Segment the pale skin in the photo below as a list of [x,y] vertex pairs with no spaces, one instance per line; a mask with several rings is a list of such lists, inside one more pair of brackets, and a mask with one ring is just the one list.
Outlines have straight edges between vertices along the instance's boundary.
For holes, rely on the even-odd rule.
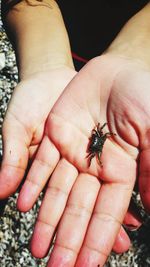
[[[62,246],[66,246],[65,241],[61,237],[62,234],[66,239],[70,248],[80,252],[78,259],[74,253],[62,250],[56,245],[51,259],[48,266],[55,266],[58,262],[64,266],[74,266],[76,260],[80,263],[82,256],[81,244],[85,236],[87,241],[89,238],[89,229],[87,232],[87,224],[92,214],[92,222],[95,216],[93,210],[95,203],[99,203],[100,199],[104,194],[100,193],[97,201],[98,191],[102,192],[110,186],[110,178],[106,170],[101,171],[94,158],[90,169],[87,169],[87,163],[85,159],[85,142],[87,144],[90,133],[96,122],[103,122],[107,121],[106,114],[106,108],[110,89],[108,85],[106,91],[102,88],[95,86],[96,81],[101,82],[105,80],[109,83],[112,79],[116,78],[117,74],[120,69],[125,75],[129,65],[125,63],[129,60],[118,60],[116,65],[111,57],[107,57],[108,66],[102,66],[101,62],[105,63],[105,58],[92,61],[79,74],[72,82],[65,92],[63,106],[60,99],[51,114],[57,114],[57,108],[59,109],[58,114],[62,116],[70,115],[68,119],[68,125],[62,123],[64,130],[58,129],[57,120],[52,121],[51,116],[46,125],[45,132],[44,128],[48,113],[63,90],[76,73],[70,59],[66,58],[66,45],[61,57],[56,56],[56,59],[61,58],[61,62],[43,62],[43,56],[36,57],[40,54],[40,44],[38,52],[33,49],[29,56],[26,50],[28,38],[20,38],[20,45],[17,49],[19,63],[21,82],[16,89],[9,107],[3,127],[4,151],[4,160],[2,166],[0,177],[1,189],[1,198],[5,197],[14,192],[22,179],[29,159],[35,152],[39,148],[38,152],[24,184],[18,202],[18,207],[25,212],[31,208],[49,178],[56,165],[58,166],[55,170],[49,183],[50,187],[47,191],[41,209],[32,241],[32,253],[36,256],[41,257],[45,255],[49,246],[52,236],[63,212],[64,212],[59,228],[57,241],[62,240]],[[106,250],[104,255],[99,258],[98,254],[93,255],[92,249],[88,254],[92,263],[89,262],[89,266],[95,266],[96,262],[103,264],[114,243],[127,209],[135,179],[135,174],[136,158],[138,154],[138,150],[132,145],[125,150],[124,145],[117,140],[107,140],[105,152],[102,158],[104,164],[112,160],[108,154],[109,150],[115,151],[115,155],[120,159],[120,154],[123,163],[134,165],[126,170],[131,170],[127,177],[131,175],[127,180],[118,181],[116,176],[111,182],[114,194],[116,183],[122,188],[129,187],[128,194],[125,196],[126,200],[121,208],[116,205],[116,214],[112,214],[113,218],[117,219],[119,223],[112,226],[109,221],[108,227],[103,229],[99,221],[93,233],[93,238],[100,236],[105,238]],[[75,153],[73,150],[74,146],[78,146],[79,135],[75,139],[76,130],[73,128],[84,131],[83,138],[87,140],[81,143]],[[68,210],[70,214],[78,215],[76,222],[72,222],[68,227],[68,219],[65,223],[65,213],[69,215]],[[136,71],[140,73],[145,80],[145,73],[136,62],[128,69],[132,70],[132,75],[135,76],[132,67],[136,67]],[[76,118],[76,108],[82,106],[81,111],[86,111],[82,119]],[[143,189],[141,189],[141,194],[146,207],[149,207],[149,200]],[[127,241],[122,251],[129,246],[129,240],[121,227],[122,239]],[[71,94],[78,101],[73,109],[69,106]],[[121,46],[116,45],[111,51],[111,54],[121,54],[120,49]],[[97,75],[89,79],[89,73],[93,73],[98,66]],[[99,174],[106,184],[106,187],[102,186],[98,179]],[[81,217],[80,215],[80,204],[86,205]],[[106,71],[107,75],[99,77],[101,70]],[[129,80],[121,76],[122,83],[126,84]],[[87,94],[89,83],[92,89],[91,95]],[[85,104],[86,99],[91,108],[90,113]],[[53,125],[54,133],[50,133],[49,128],[51,124]],[[114,213],[114,208],[108,200],[109,207]],[[39,68],[39,64],[43,64],[43,69],[42,74]],[[46,225],[41,222],[45,220],[45,213],[48,221]],[[66,145],[65,138],[70,142],[69,149]],[[109,189],[105,196],[111,199],[110,193]],[[75,92],[74,87],[82,88],[79,92]],[[117,131],[111,121],[111,130]],[[29,116],[25,116],[30,109],[32,111]],[[103,238],[99,238],[98,242],[104,242]],[[67,91],[71,91],[70,95],[66,97]],[[49,46],[44,49],[50,52]],[[45,59],[52,57],[46,54]],[[57,179],[59,173],[61,173],[61,178]],[[51,214],[50,218],[47,218],[47,213]],[[19,28],[20,36],[23,29]],[[30,102],[32,94],[32,103],[30,108]],[[33,54],[33,61],[29,60]],[[101,112],[100,105],[104,106]],[[111,72],[111,67],[116,70]],[[107,92],[107,97],[102,93]],[[59,146],[59,141],[64,140]],[[66,265],[62,264],[67,259]],[[47,45],[51,45],[50,39]],[[79,166],[82,162],[84,167]],[[87,123],[84,116],[88,118]],[[116,251],[119,246],[114,247]],[[142,181],[141,188],[144,188]],[[147,60],[140,58],[144,62]],[[125,70],[121,67],[125,65]],[[78,140],[75,144],[73,140]],[[90,213],[85,213],[87,209]],[[137,225],[141,224],[137,220]],[[59,80],[55,77],[60,76]],[[86,85],[84,89],[83,82]],[[70,123],[72,119],[76,120]],[[37,239],[39,242],[37,248]],[[38,246],[41,242],[41,248]],[[61,263],[59,257],[61,254]],[[136,218],[133,216],[132,221]],[[119,171],[123,174],[122,170]]]
[[[47,162],[46,155],[51,155],[51,167],[55,158],[57,153],[61,153],[61,158],[49,182],[48,186],[37,221],[31,245],[33,255],[37,255],[47,250],[55,229],[61,216],[61,220],[57,230],[57,236],[55,244],[48,266],[96,266],[99,264],[103,266],[112,248],[128,207],[135,182],[138,176],[140,187],[140,192],[144,192],[144,197],[143,202],[148,210],[150,206],[148,191],[149,147],[149,119],[150,115],[149,100],[150,73],[137,63],[120,57],[112,56],[110,54],[95,59],[88,63],[69,84],[54,106],[48,118],[45,130],[45,134],[36,158],[43,162]],[[116,135],[107,140],[104,146],[101,159],[103,163],[103,168],[98,164],[96,158],[92,158],[92,163],[89,168],[86,151],[89,141],[91,131],[99,121],[103,124],[106,120],[108,123],[108,131],[116,133]],[[45,166],[39,168],[33,163],[27,179],[33,183],[33,192],[35,190],[34,183],[41,184],[41,179],[36,176],[36,181],[33,174],[36,166],[37,172],[44,172]],[[27,195],[27,189],[25,188],[22,194]],[[55,151],[51,151],[52,143],[55,147]],[[57,215],[54,211],[54,207],[57,207]],[[63,205],[66,207],[62,216]],[[136,159],[140,158],[140,164]],[[47,217],[48,212],[51,216]],[[110,74],[107,78],[108,71]],[[134,107],[132,104],[134,100]]]
[[[4,190],[1,190],[1,198],[7,197],[15,191],[23,177],[29,160],[35,154],[42,139],[43,132],[46,119],[51,108],[66,86],[76,73],[73,66],[68,38],[59,9],[54,0],[45,3],[50,6],[43,6],[35,1],[30,2],[37,7],[30,6],[24,1],[15,6],[9,12],[4,20],[8,35],[10,36],[15,49],[18,65],[20,82],[15,89],[3,124],[3,133],[4,155],[0,177],[1,181],[1,185]],[[55,23],[57,31],[50,26]],[[57,34],[59,29],[62,34]],[[3,179],[5,176],[5,182]]]

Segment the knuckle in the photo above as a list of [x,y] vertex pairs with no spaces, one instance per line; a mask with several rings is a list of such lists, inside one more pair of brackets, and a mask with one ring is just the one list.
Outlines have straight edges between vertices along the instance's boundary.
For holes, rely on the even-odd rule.
[[85,244],[84,247],[91,252],[92,251],[93,251],[95,255],[95,252],[100,255],[100,254],[106,257],[107,258],[109,254],[109,253],[106,252],[99,249],[95,247],[90,246],[87,244]]
[[38,218],[37,223],[38,224],[45,226],[49,228],[53,231],[54,231],[55,227],[55,225],[51,224],[51,223],[44,220],[40,218]]
[[104,222],[105,223],[110,223],[119,224],[120,227],[121,223],[116,217],[115,218],[112,214],[96,211],[94,211],[93,216],[97,219]]
[[67,192],[61,188],[55,186],[49,185],[48,186],[47,191],[48,189],[49,193],[55,197],[58,197],[58,195],[64,195],[66,198],[68,196]]
[[41,188],[41,184],[36,181],[33,181],[35,180],[30,178],[26,180],[27,182],[35,187],[35,186],[39,188],[40,189]]
[[70,252],[74,255],[77,255],[78,252],[73,248],[70,246],[71,247],[61,244],[62,243],[58,243],[58,240],[55,244],[55,248],[56,246],[61,248],[63,250]]
[[42,167],[47,167],[51,169],[52,167],[53,169],[53,167],[50,162],[48,162],[39,158],[35,158],[35,162],[36,162]]
[[[91,190],[99,188],[98,189],[100,188],[100,183],[98,179],[96,179],[98,178],[92,175],[88,174],[85,175],[84,173],[82,174],[80,174],[79,179],[82,184],[86,184],[86,188],[87,188],[89,192],[89,188],[91,188]],[[85,189],[84,190],[85,192]]]
[[69,203],[68,203],[66,207],[66,214],[69,215],[76,217],[87,217],[91,216],[92,212],[88,209],[87,208],[87,207],[80,205],[76,205]]

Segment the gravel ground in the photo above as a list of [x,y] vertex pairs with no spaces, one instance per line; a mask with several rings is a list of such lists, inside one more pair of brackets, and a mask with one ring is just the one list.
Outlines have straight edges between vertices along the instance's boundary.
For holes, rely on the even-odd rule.
[[[31,211],[24,214],[17,211],[16,206],[16,201],[18,194],[18,192],[6,201],[2,201],[0,204],[1,209],[0,211],[1,215],[0,220],[0,267],[33,267],[31,266],[40,267],[45,267],[48,257],[44,259],[40,260],[33,257],[31,255],[28,248],[29,246],[29,241],[32,234],[34,224],[41,201],[42,195],[41,196]],[[146,215],[141,207],[139,197],[135,197],[138,203],[144,219],[144,224],[138,231],[130,233],[131,240],[133,245],[128,252],[121,255],[116,255],[112,253],[105,267],[146,267],[150,266],[150,218]],[[5,33],[3,29],[1,19],[0,22],[0,160],[2,155],[1,127],[8,103],[11,97],[14,88],[17,83],[18,77],[16,64],[15,57],[13,50]]]

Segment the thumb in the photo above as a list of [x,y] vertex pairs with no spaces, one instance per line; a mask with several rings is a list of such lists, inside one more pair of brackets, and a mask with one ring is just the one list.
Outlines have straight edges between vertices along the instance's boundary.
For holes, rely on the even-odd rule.
[[24,176],[28,161],[29,155],[28,149],[29,145],[28,146],[27,139],[29,142],[29,136],[27,136],[27,133],[23,125],[17,121],[12,118],[11,119],[6,117],[6,118],[3,124],[2,136],[3,140],[3,156],[0,173],[0,199],[6,198],[10,195],[15,192]]

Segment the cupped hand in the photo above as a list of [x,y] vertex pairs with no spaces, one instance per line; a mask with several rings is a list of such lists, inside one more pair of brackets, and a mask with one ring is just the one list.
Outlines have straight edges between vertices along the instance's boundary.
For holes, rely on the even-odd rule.
[[[61,158],[49,182],[48,187],[38,218],[31,245],[33,254],[42,256],[46,250],[59,222],[55,245],[48,266],[99,266],[103,266],[112,248],[128,208],[136,178],[139,177],[141,197],[147,210],[150,205],[148,193],[149,189],[149,166],[148,162],[149,148],[149,122],[150,110],[148,101],[150,81],[150,73],[137,62],[109,55],[105,55],[94,59],[87,64],[69,84],[51,111],[46,124],[43,140],[30,170],[29,182],[35,184],[34,169],[42,175],[45,170],[45,164],[38,167],[36,161],[45,162],[45,155],[50,155],[52,161],[48,168],[52,168],[53,162],[58,154]],[[99,164],[97,153],[89,166],[88,149],[92,130],[100,123],[101,127],[107,121],[107,125],[103,130],[104,134],[110,132],[116,134],[107,138],[102,150],[101,161],[103,165]],[[43,181],[40,174],[36,181],[40,187]]]
[[[73,78],[76,73],[73,69],[66,67],[62,67],[62,68],[46,71],[32,75],[19,83],[15,89],[7,111],[3,125],[3,150],[4,148],[3,160],[0,173],[0,198],[5,198],[16,191],[17,188],[24,176],[28,162],[35,154],[42,140],[46,120],[50,110],[68,83]],[[45,180],[43,180],[43,186],[50,174],[45,166]],[[54,168],[59,157],[59,153],[56,153],[52,168]],[[36,165],[41,167],[42,162],[37,160]],[[27,189],[30,190],[30,185]]]

